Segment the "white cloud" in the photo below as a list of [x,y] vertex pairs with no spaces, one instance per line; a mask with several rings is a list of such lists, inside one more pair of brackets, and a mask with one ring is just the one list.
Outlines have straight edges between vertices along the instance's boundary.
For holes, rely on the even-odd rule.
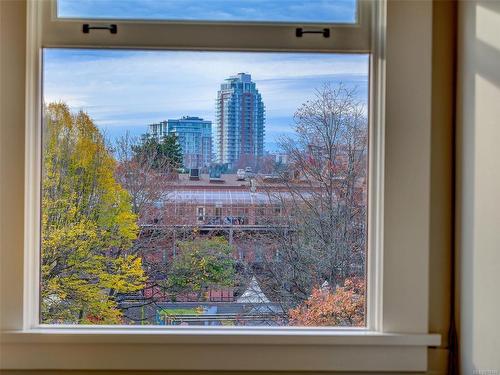
[[84,109],[102,126],[117,126],[145,124],[185,114],[202,116],[213,121],[216,94],[221,82],[230,75],[240,72],[250,72],[264,98],[268,119],[275,117],[291,116],[299,105],[313,95],[314,89],[324,77],[347,80],[358,79],[366,86],[368,65],[368,57],[359,55],[297,54],[275,53],[172,52],[161,52],[139,51],[123,52],[72,50],[62,52],[58,50],[45,54],[45,101],[65,101],[75,110]]

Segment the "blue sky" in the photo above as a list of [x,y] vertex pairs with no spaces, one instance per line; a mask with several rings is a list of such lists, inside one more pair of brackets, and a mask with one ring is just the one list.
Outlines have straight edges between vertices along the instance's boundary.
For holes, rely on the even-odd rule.
[[314,96],[315,90],[327,82],[334,84],[342,82],[349,86],[356,87],[360,100],[366,103],[368,86],[368,55],[357,55],[286,53],[164,51],[135,51],[68,49],[45,49],[44,54],[44,102],[65,101],[73,111],[83,110],[89,113],[99,127],[111,138],[116,138],[127,131],[136,136],[146,132],[149,123],[187,115],[200,117],[214,121],[216,92],[224,79],[239,72],[250,73],[262,96],[266,110],[266,150],[274,151],[277,137],[292,132],[294,111],[303,103]]
[[356,17],[355,12],[356,0],[203,0],[84,0],[58,0],[58,17],[81,18],[153,19],[172,20],[256,21],[301,22],[354,22]]

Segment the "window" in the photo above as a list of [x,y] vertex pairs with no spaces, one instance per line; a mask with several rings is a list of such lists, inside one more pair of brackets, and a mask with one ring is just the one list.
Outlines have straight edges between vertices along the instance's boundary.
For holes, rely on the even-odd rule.
[[231,22],[240,21],[263,22],[351,23],[356,21],[356,0],[316,1],[312,2],[304,0],[287,0],[286,2],[278,0],[246,0],[242,1],[220,0],[202,2],[190,0],[171,0],[167,1],[155,0],[142,1],[138,0],[123,0],[119,7],[113,0],[89,0],[82,2],[71,0],[58,0],[57,14],[59,18],[106,19],[122,19],[203,21],[222,21]]
[[[157,319],[158,312],[187,300],[203,312],[186,324],[206,324],[208,313],[211,325],[279,326],[366,326],[366,272],[367,232],[350,230],[367,220],[369,54],[274,53],[270,52],[139,51],[45,48],[43,52],[43,127],[40,322],[47,324],[153,324],[172,320]],[[318,2],[314,4],[301,1],[277,2],[197,2],[181,1],[144,3],[141,14],[132,13],[139,8],[131,0],[117,7],[108,2],[57,2],[59,18],[143,19],[146,13],[158,20],[172,21],[186,16],[195,21],[280,21],[313,23],[352,23],[358,22],[356,1]],[[300,320],[315,299],[331,309],[344,292],[350,295],[353,314],[345,317],[347,306],[331,312],[331,318]],[[233,311],[229,314],[205,297],[231,287]],[[146,259],[163,245],[172,250],[166,267],[160,269]],[[213,269],[225,271],[220,275],[191,267],[189,276],[182,262],[192,265],[196,255],[202,264],[213,260]],[[231,213],[220,220],[205,216],[221,199]],[[160,284],[164,292],[159,300],[146,298],[142,285]],[[252,243],[265,242],[265,260],[257,267]],[[260,220],[249,214],[262,204],[271,206],[271,217]],[[178,214],[177,205],[188,205],[196,212],[195,219]],[[122,276],[130,282],[120,290],[104,285]],[[102,260],[93,273],[77,258]],[[326,238],[315,232],[314,226],[328,226],[335,237]],[[59,218],[63,201],[76,216]],[[324,220],[335,216],[334,220],[347,222],[342,235],[336,222]],[[165,217],[151,229],[147,217]],[[317,144],[329,132],[337,134],[326,144]],[[356,185],[360,199],[347,197]],[[55,242],[54,237],[68,239],[72,245]],[[303,172],[301,178],[290,178],[299,167]],[[84,280],[83,285],[71,286],[74,278]],[[100,310],[103,292],[109,302]],[[237,265],[235,253],[247,261]],[[220,20],[216,15],[226,12],[229,18]],[[322,211],[306,209],[313,206],[324,207]],[[109,218],[105,225],[99,221],[102,216]],[[328,118],[317,120],[326,110]],[[205,176],[220,176],[217,182]],[[342,163],[341,157],[357,164]],[[328,39],[322,34],[312,40]],[[340,247],[348,249],[340,257]],[[304,271],[297,273],[296,262]],[[315,13],[306,11],[313,4]],[[283,212],[291,213],[283,221]]]
[[[41,130],[42,119],[37,115],[41,113],[40,88],[37,83],[42,74],[37,64],[40,48],[99,48],[99,49],[130,48],[135,49],[186,49],[228,51],[280,51],[288,53],[319,52],[370,55],[370,83],[367,116],[371,121],[382,126],[370,129],[369,168],[370,188],[368,189],[368,301],[366,328],[348,331],[325,329],[223,329],[203,332],[174,327],[170,331],[132,329],[130,334],[121,326],[118,330],[96,327],[69,330],[65,325],[51,337],[62,353],[75,353],[71,340],[82,340],[76,336],[84,335],[87,342],[100,341],[103,355],[112,352],[113,332],[120,332],[120,341],[134,343],[134,345],[125,345],[120,368],[130,366],[132,358],[135,362],[139,351],[150,359],[149,368],[233,370],[238,368],[294,370],[306,369],[299,359],[313,358],[307,369],[332,370],[333,369],[366,371],[363,363],[371,363],[370,370],[422,370],[425,367],[425,345],[436,343],[435,337],[426,335],[426,285],[422,286],[415,278],[426,274],[426,250],[416,249],[420,244],[425,248],[425,237],[397,250],[394,249],[395,233],[400,231],[384,230],[385,246],[383,273],[379,256],[381,254],[383,224],[402,225],[405,223],[392,223],[390,218],[397,217],[393,209],[397,206],[401,195],[405,196],[409,187],[400,185],[399,193],[381,199],[384,185],[382,149],[384,136],[382,111],[383,85],[379,82],[383,70],[377,44],[372,44],[370,33],[374,31],[376,41],[382,28],[379,28],[380,13],[372,24],[370,2],[360,1],[356,22],[348,25],[329,24],[330,39],[320,34],[297,37],[297,29],[304,25],[296,24],[263,25],[245,23],[219,24],[214,27],[205,23],[117,22],[118,34],[111,34],[107,30],[91,30],[90,34],[82,34],[82,21],[70,19],[62,21],[52,17],[54,2],[35,2],[29,5],[29,18],[40,23],[33,23],[28,31],[30,38],[27,137],[27,257],[24,325],[28,332],[25,341],[33,339],[34,328],[45,332],[54,329],[38,325],[39,210],[43,202],[38,201],[40,180]],[[175,344],[182,342],[190,347],[193,358],[187,362],[176,345],[170,345],[166,352],[171,365],[168,365],[143,349],[147,349],[138,343],[157,341],[163,350],[167,342]],[[222,365],[209,359],[216,348],[205,344],[217,342],[232,353]],[[409,176],[400,171],[397,164],[389,164],[389,192],[395,183],[394,177]],[[49,365],[46,359],[36,357],[33,362],[54,369],[65,365],[60,361],[70,356],[62,355]],[[414,260],[412,272],[401,274],[393,265]],[[425,189],[416,193],[412,201],[425,204]],[[394,148],[394,142],[388,142],[388,157],[401,156]],[[263,360],[258,362],[247,360],[249,352],[258,353]],[[91,358],[85,367],[99,368],[99,358]],[[395,120],[389,117],[389,137],[394,136]],[[243,357],[239,346],[230,347],[227,344],[247,343]],[[422,335],[395,335],[387,332],[420,332]],[[187,196],[197,198],[205,192],[185,192]],[[107,22],[94,20],[90,26],[106,26]],[[92,346],[80,345],[79,350],[88,353]],[[250,279],[247,285],[255,292],[257,284]],[[396,79],[387,81],[393,84],[402,80],[394,72]],[[259,191],[249,193],[251,199],[255,199]],[[413,233],[426,226],[413,226]],[[275,360],[287,356],[287,363]],[[417,221],[425,215],[413,215]],[[386,208],[386,215],[382,215],[382,205]],[[417,52],[422,52],[422,46],[416,46]],[[67,345],[61,344],[66,334]],[[171,165],[163,171],[168,175]],[[417,289],[411,294],[410,285]],[[322,27],[312,26],[316,32]],[[391,363],[380,358],[391,358]],[[230,141],[233,135],[222,139]],[[419,118],[427,126],[425,118]],[[412,295],[412,301],[404,296]],[[44,335],[39,340],[48,340]]]
[[197,220],[201,222],[204,221],[205,217],[205,208],[203,207],[197,207]]
[[[366,327],[366,295],[368,136],[368,98],[369,62],[367,54],[341,54],[175,51],[130,51],[45,48],[43,53],[44,101],[42,164],[41,322],[47,324],[96,324],[222,326],[255,326]],[[250,213],[263,205],[270,207],[269,217],[257,219]],[[129,282],[120,289],[108,287],[110,278],[115,284],[123,277]],[[175,208],[187,204],[195,214],[189,218]],[[232,213],[221,221],[221,201]],[[207,153],[202,142],[186,141],[203,137],[208,139]],[[149,294],[152,284],[162,289],[162,294]],[[197,156],[203,154],[212,156],[202,161]],[[224,302],[212,296],[225,294]],[[226,117],[225,106],[235,115]],[[169,310],[169,319],[158,318]],[[209,177],[218,174],[217,183]],[[75,286],[74,279],[85,281]],[[104,294],[108,304],[101,304]]]
[[215,217],[218,221],[219,220],[222,214],[222,207],[218,206],[216,206],[215,209]]

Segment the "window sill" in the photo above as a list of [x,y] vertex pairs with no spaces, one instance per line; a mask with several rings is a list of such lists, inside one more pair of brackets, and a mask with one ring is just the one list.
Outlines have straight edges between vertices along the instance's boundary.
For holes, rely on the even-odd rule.
[[440,342],[440,335],[434,334],[383,333],[361,329],[295,328],[276,329],[268,328],[228,328],[224,329],[208,327],[203,328],[177,327],[173,329],[153,327],[94,327],[90,328],[84,327],[43,327],[22,331],[7,331],[2,334],[3,343],[103,343],[184,344],[213,344],[264,345],[323,345],[336,346],[340,345],[359,346],[438,346]]
[[435,334],[380,333],[363,330],[302,329],[298,328],[279,330],[259,329],[192,329],[161,330],[150,328],[39,328],[26,331],[11,331],[2,333],[2,369],[84,369],[117,370],[121,369],[144,370],[204,370],[233,371],[237,370],[300,371],[422,371],[427,368],[427,347],[440,345],[440,336]]

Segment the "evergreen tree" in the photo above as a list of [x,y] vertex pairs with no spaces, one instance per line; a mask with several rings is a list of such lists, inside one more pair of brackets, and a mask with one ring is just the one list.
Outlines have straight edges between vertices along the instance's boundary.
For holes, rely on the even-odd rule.
[[182,150],[176,134],[168,134],[162,138],[160,143],[157,138],[148,134],[143,134],[141,138],[141,143],[132,147],[133,151],[137,160],[144,162],[150,163],[154,169],[169,171],[182,167],[183,159]]
[[182,167],[183,162],[183,158],[182,149],[178,141],[178,136],[174,133],[169,134],[163,138],[163,142],[160,145],[161,154],[168,160],[170,165],[174,168],[178,168]]

